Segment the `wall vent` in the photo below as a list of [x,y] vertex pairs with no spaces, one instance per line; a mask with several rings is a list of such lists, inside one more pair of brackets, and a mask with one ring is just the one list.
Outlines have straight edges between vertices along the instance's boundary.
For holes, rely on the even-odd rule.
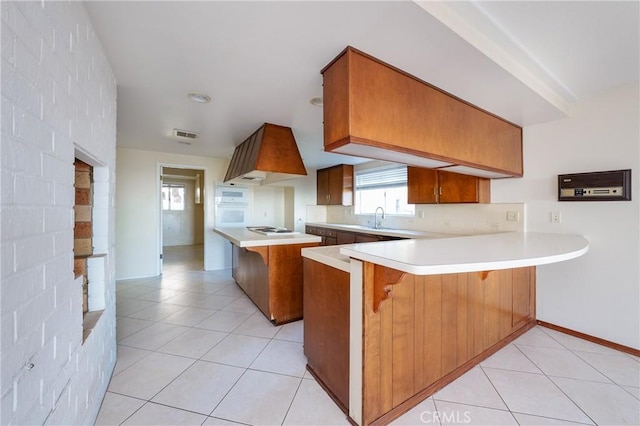
[[176,137],[190,139],[195,139],[199,136],[198,135],[197,133],[179,129],[173,129],[173,135]]

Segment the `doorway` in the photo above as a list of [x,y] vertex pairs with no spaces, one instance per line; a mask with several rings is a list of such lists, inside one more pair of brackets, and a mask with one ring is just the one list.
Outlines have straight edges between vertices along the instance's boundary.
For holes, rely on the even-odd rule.
[[205,227],[204,170],[192,168],[183,168],[176,166],[161,166],[160,211],[161,240],[160,269],[163,274],[170,272],[178,265],[188,264],[194,270],[204,270],[204,233]]

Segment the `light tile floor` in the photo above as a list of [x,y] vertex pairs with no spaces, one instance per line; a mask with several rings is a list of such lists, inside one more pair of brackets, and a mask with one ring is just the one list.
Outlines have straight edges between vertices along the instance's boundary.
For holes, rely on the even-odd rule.
[[[202,272],[202,246],[166,249],[163,277],[117,282],[117,316],[118,361],[96,424],[157,425],[348,425],[345,416],[305,370],[306,361],[302,350],[303,320],[274,328],[235,284],[228,271]],[[629,355],[545,328],[536,327],[395,421],[393,425],[450,424],[496,425],[558,425],[595,424],[605,425],[640,424],[640,358]]]

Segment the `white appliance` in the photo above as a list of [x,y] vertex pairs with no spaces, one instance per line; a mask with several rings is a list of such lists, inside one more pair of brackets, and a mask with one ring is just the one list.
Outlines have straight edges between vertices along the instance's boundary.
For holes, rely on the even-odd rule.
[[246,227],[250,213],[249,209],[250,205],[249,199],[250,195],[249,189],[245,187],[240,187],[233,185],[228,185],[216,184],[215,209],[215,226],[220,228],[225,227]]

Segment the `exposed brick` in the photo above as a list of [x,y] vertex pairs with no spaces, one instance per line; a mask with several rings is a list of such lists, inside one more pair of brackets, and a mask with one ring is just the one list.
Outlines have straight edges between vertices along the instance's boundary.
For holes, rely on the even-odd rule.
[[78,258],[74,259],[74,274],[77,276],[82,275],[86,275],[86,259],[84,258]]
[[92,255],[93,250],[92,246],[92,242],[90,238],[86,238],[82,239],[74,239],[74,256],[88,256]]
[[92,166],[76,158],[74,162],[75,171],[78,172],[89,172],[89,174],[92,170]]
[[75,204],[78,205],[91,205],[92,198],[91,194],[91,190],[86,188],[76,188],[75,191]]
[[91,188],[91,176],[89,172],[80,172],[76,170],[75,175],[75,179],[74,184],[75,188]]
[[92,208],[90,205],[84,206],[77,205],[74,207],[75,215],[75,220],[78,222],[88,222],[92,220]]
[[80,222],[76,221],[74,231],[74,237],[77,241],[77,239],[90,239],[92,236],[92,222]]

